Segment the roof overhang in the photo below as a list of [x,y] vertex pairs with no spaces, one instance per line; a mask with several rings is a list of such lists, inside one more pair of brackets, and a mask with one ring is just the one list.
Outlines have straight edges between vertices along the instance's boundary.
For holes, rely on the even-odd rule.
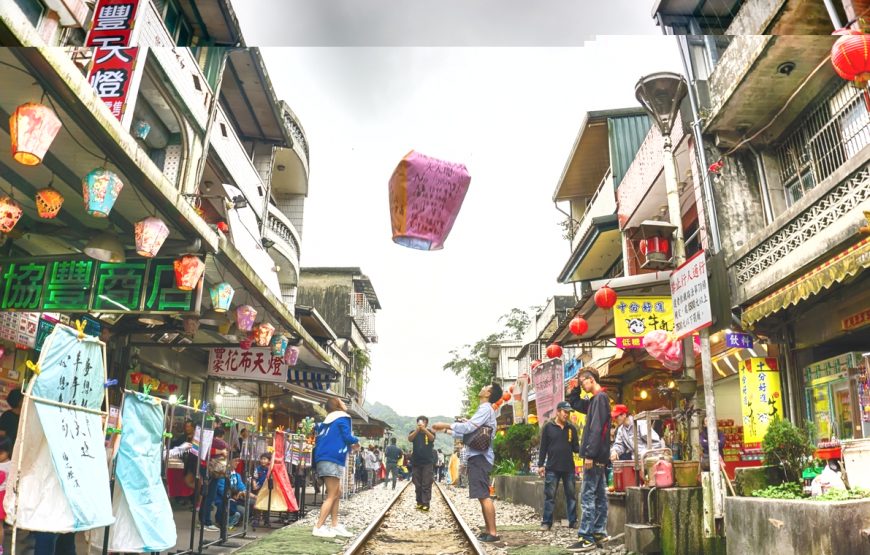
[[232,49],[228,54],[226,67],[220,89],[220,98],[229,118],[233,121],[241,139],[272,143],[276,146],[290,148],[293,143],[285,128],[279,100],[277,98],[259,48]]
[[669,15],[676,15],[700,17],[729,17],[736,13],[739,4],[739,0],[719,0],[712,2],[705,0],[654,0],[651,13],[654,18],[656,14]]
[[594,217],[592,223],[584,236],[577,245],[568,261],[558,277],[559,283],[569,283],[579,281],[587,281],[603,277],[622,254],[622,235],[619,229],[618,219],[616,214]]
[[338,337],[325,320],[315,308],[296,304],[295,307],[295,314],[297,319],[311,336],[317,340],[334,341],[338,339]]
[[181,0],[180,5],[188,21],[192,23],[195,34],[205,38],[209,44],[217,46],[234,46],[244,42],[237,17],[228,0]]

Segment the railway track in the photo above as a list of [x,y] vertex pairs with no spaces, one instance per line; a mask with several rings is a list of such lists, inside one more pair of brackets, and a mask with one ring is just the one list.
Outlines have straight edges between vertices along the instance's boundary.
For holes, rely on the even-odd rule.
[[[485,551],[472,531],[458,513],[455,507],[445,494],[438,483],[433,484],[432,498],[429,513],[416,510],[415,489],[408,482],[345,551],[346,555],[485,555]],[[415,513],[422,517],[408,518]]]

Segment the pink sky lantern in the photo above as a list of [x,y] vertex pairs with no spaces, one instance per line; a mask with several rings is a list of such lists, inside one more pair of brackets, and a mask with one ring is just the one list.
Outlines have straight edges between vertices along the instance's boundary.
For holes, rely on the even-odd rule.
[[23,165],[34,166],[40,164],[48,149],[61,127],[61,122],[53,110],[47,106],[40,104],[29,102],[17,107],[9,119],[12,155],[15,160]]
[[196,288],[205,270],[205,264],[198,256],[188,254],[175,259],[174,264],[174,270],[176,281],[176,288],[183,291],[189,291]]
[[169,234],[169,229],[165,223],[159,218],[151,216],[137,222],[134,227],[136,250],[139,255],[144,257],[151,258],[156,256]]
[[13,229],[23,214],[23,210],[18,202],[8,196],[0,197],[0,232],[7,233]]
[[253,325],[257,315],[256,309],[249,305],[242,305],[237,308],[236,315],[237,326],[240,331],[250,331],[253,329]]
[[274,326],[267,322],[263,322],[254,331],[254,339],[258,347],[268,347],[270,343],[275,330]]
[[298,360],[299,354],[299,347],[291,346],[286,349],[284,356],[284,361],[288,366],[293,367],[295,366]]
[[389,199],[394,243],[421,250],[440,250],[451,230],[469,187],[471,179],[465,165],[432,158],[411,150],[398,165],[389,180]]

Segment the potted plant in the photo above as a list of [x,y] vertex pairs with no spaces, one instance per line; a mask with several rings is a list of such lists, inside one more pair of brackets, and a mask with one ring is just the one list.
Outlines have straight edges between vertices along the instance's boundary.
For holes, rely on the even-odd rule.
[[798,428],[789,421],[776,417],[770,424],[762,442],[762,449],[764,453],[766,464],[782,467],[786,482],[800,482],[803,469],[809,457],[813,456],[814,448],[810,442],[806,431]]

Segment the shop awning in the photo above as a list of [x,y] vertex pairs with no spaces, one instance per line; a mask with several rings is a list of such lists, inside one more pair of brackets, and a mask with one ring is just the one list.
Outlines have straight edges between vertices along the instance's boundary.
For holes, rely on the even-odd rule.
[[832,286],[858,274],[870,266],[870,236],[849,248],[812,270],[749,307],[743,312],[742,323],[744,327],[750,327],[759,321],[773,314],[807,299]]
[[335,381],[332,377],[327,374],[309,371],[290,369],[288,376],[288,383],[290,383],[301,386],[307,389],[318,391],[326,391],[331,383]]
[[586,281],[600,278],[606,274],[622,254],[621,245],[621,234],[616,214],[612,214],[593,218],[590,226],[577,245],[558,278],[561,283],[568,283],[578,281]]
[[727,377],[737,373],[741,365],[746,359],[758,357],[765,358],[769,355],[766,344],[757,343],[752,349],[743,349],[733,348],[720,355],[713,357],[712,363],[715,370],[720,377]]

